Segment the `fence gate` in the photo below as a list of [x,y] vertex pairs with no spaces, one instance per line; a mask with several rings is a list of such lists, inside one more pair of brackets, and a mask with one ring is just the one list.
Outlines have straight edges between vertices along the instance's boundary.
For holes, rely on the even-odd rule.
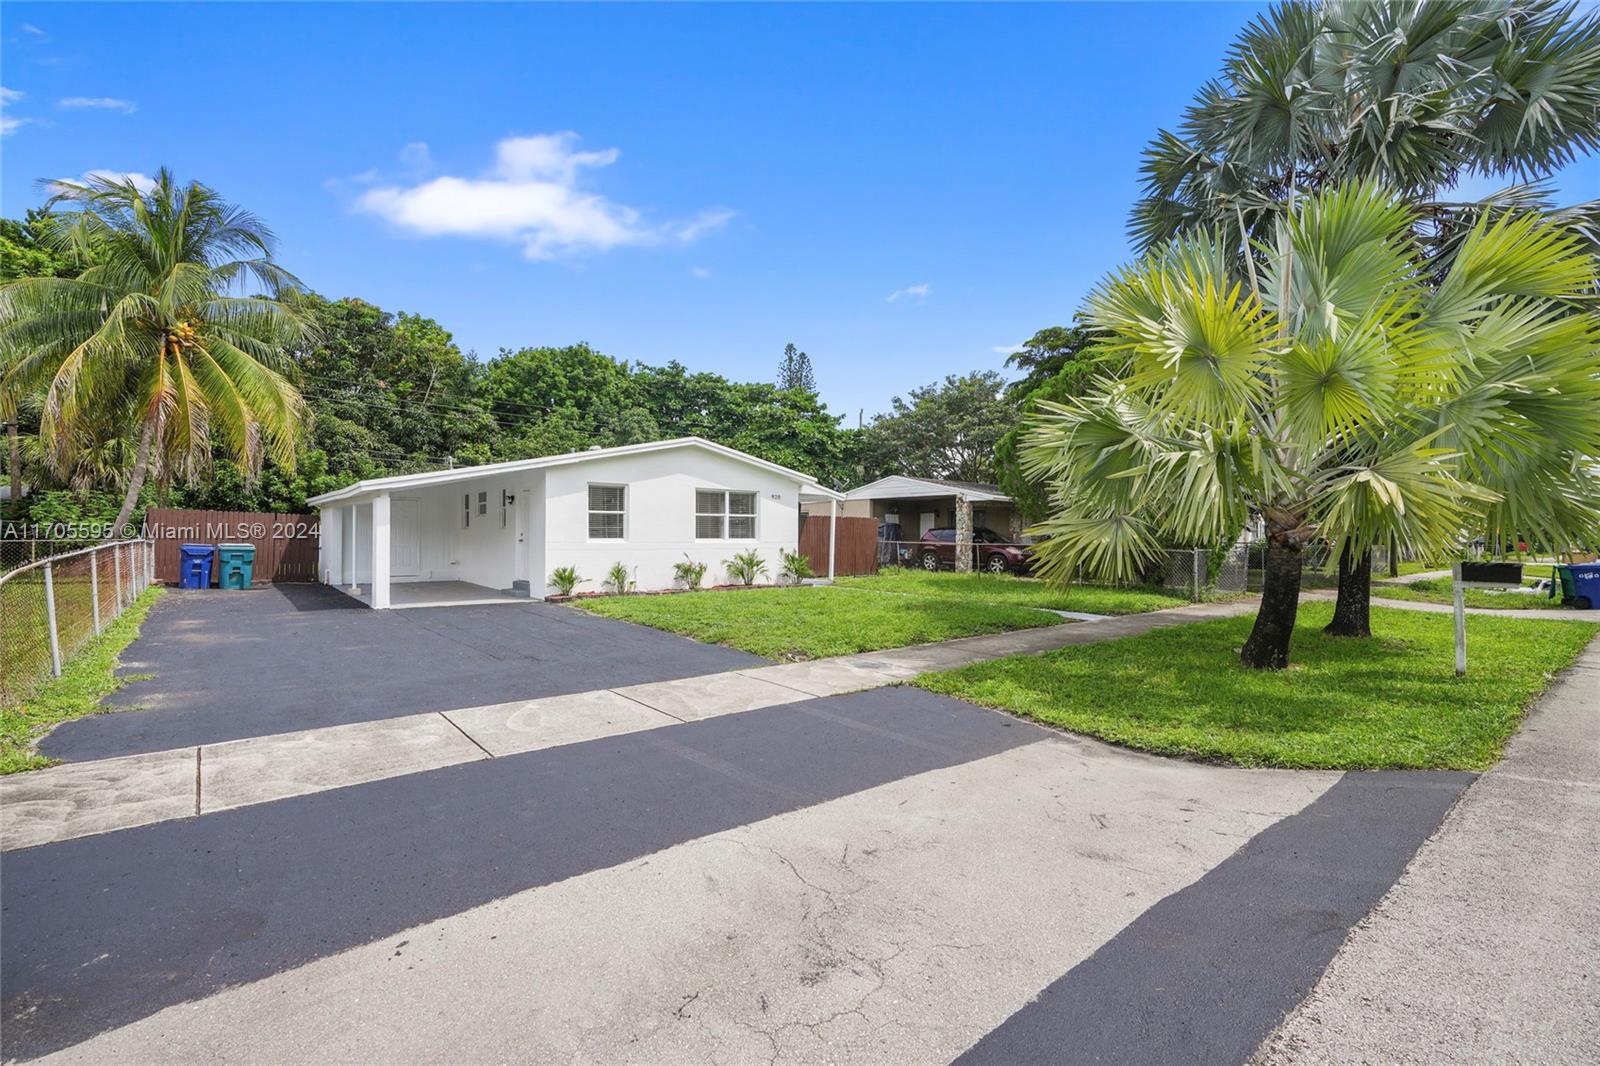
[[[835,545],[835,572],[837,576],[873,574],[877,572],[877,536],[878,520],[870,517],[839,517]],[[807,557],[813,571],[820,576],[826,576],[828,569],[828,546],[830,517],[826,515],[811,515],[803,518],[799,536],[798,551]]]

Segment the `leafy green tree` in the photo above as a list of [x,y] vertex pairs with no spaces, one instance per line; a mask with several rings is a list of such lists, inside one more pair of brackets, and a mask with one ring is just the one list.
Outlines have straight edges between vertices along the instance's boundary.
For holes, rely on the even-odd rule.
[[59,240],[53,242],[48,239],[49,232],[60,221],[45,210],[29,209],[24,220],[0,219],[0,284],[28,277],[77,277],[86,264],[68,248],[64,248]]
[[1004,399],[1005,380],[995,371],[982,371],[960,376],[950,374],[943,381],[911,390],[907,398],[893,397],[889,413],[876,416],[863,432],[863,459],[868,479],[892,474],[990,483],[995,477],[995,445],[1016,418],[1013,408]]
[[1277,221],[1273,240],[1262,247],[1258,289],[1236,282],[1228,237],[1198,236],[1171,241],[1104,280],[1089,300],[1089,320],[1129,362],[1127,375],[1089,396],[1064,404],[1043,402],[1026,439],[1025,467],[1052,484],[1058,500],[1037,553],[1044,576],[1065,581],[1082,569],[1117,578],[1131,578],[1169,542],[1212,544],[1253,512],[1264,516],[1268,545],[1265,585],[1254,628],[1240,655],[1250,667],[1287,665],[1305,544],[1322,537],[1356,553],[1389,540],[1422,552],[1448,550],[1468,527],[1522,529],[1551,544],[1582,535],[1600,523],[1600,492],[1589,466],[1600,444],[1600,319],[1573,309],[1600,285],[1596,261],[1566,228],[1532,213],[1479,220],[1437,286],[1426,285],[1416,272],[1415,211],[1372,183],[1319,193]]
[[793,343],[788,343],[785,349],[783,361],[781,362],[777,381],[777,388],[785,390],[797,390],[810,393],[817,391],[814,373],[808,354],[798,350]]
[[840,416],[831,415],[814,392],[781,389],[772,384],[731,382],[716,373],[690,373],[675,360],[663,367],[635,366],[632,376],[641,404],[650,414],[662,439],[687,435],[699,436],[808,473],[831,485],[855,484],[859,477],[856,436],[839,427]]
[[[1092,333],[1079,323],[1069,327],[1054,326],[1041,329],[1018,350],[1006,358],[1006,365],[1024,371],[1024,376],[1006,386],[1005,396],[1021,416],[1031,414],[1039,400],[1060,402],[1086,393],[1096,374],[1116,373],[1116,360],[1109,363],[1094,350]],[[1022,515],[1030,521],[1044,517],[1048,509],[1047,486],[1023,473],[1019,452],[1024,426],[1019,420],[997,440],[995,450],[996,482],[1010,496]]]
[[[298,282],[272,260],[272,235],[258,219],[196,182],[181,188],[164,167],[147,194],[128,181],[90,178],[81,183],[57,183],[50,205],[73,206],[46,235],[51,244],[94,263],[75,278],[23,278],[0,287],[0,412],[11,417],[24,394],[44,391],[40,437],[54,460],[65,464],[81,444],[81,426],[115,413],[138,442],[117,525],[128,523],[152,464],[192,482],[211,464],[213,438],[220,439],[247,470],[256,471],[268,454],[287,466],[295,456],[304,401],[278,368],[312,333],[310,324],[289,302]],[[265,291],[260,295],[232,295],[253,284]]]
[[1038,390],[1048,385],[1072,395],[1081,394],[1096,374],[1105,370],[1093,349],[1093,335],[1079,323],[1069,327],[1053,326],[1040,329],[1016,351],[1007,356],[1004,364],[1022,372],[1024,376],[1006,385],[1005,398],[1018,406]]
[[479,366],[457,348],[449,333],[429,318],[401,313],[396,316],[360,299],[329,300],[308,295],[302,305],[317,326],[319,341],[295,353],[295,369],[311,408],[310,448],[324,452],[331,476],[356,479],[444,466],[452,457],[465,462],[489,460],[497,425],[488,405],[478,392]]

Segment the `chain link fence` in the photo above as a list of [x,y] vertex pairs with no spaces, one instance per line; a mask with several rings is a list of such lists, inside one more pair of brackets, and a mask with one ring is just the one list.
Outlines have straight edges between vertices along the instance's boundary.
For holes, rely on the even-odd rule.
[[[1096,585],[1154,586],[1184,593],[1197,602],[1214,595],[1231,595],[1261,591],[1264,579],[1267,543],[1260,540],[1235,544],[1225,549],[1189,548],[1168,548],[1134,581],[1110,583],[1081,572],[1074,580],[1078,583]],[[878,540],[876,565],[879,571],[897,566],[937,571],[955,570],[956,546],[953,542],[930,540]],[[973,542],[971,568],[975,572],[1031,574],[1032,544],[977,541]],[[1306,546],[1303,552],[1302,586],[1309,588],[1332,587],[1337,584],[1338,556],[1327,543],[1316,542]],[[1372,548],[1372,572],[1375,577],[1389,572],[1389,552],[1383,547]]]
[[20,700],[46,678],[60,675],[63,664],[134,602],[154,581],[154,542],[129,539],[39,558],[10,568],[0,575],[0,702],[11,703]]

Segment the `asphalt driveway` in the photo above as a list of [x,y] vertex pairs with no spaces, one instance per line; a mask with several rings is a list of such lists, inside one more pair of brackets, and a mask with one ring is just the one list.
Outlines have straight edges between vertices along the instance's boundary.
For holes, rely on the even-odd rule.
[[277,585],[243,592],[171,590],[145,621],[140,639],[123,655],[125,673],[154,675],[121,688],[107,703],[130,710],[66,722],[39,743],[42,754],[69,761],[98,759],[306,729],[694,676],[767,663],[757,656],[542,602],[370,611],[336,590],[317,585]]
[[[0,1059],[63,1062],[926,1062],[1242,1064],[1305,996],[1474,778],[1454,772],[1305,773],[1202,765],[1131,753],[914,688],[893,686],[730,706],[726,683],[759,659],[544,605],[376,613],[347,607],[315,590],[287,589],[260,599],[264,630],[240,622],[221,596],[170,597],[130,653],[157,709],[102,716],[93,725],[155,720],[132,737],[149,747],[196,743],[206,728],[278,733],[303,702],[344,717],[295,720],[303,728],[552,693],[579,719],[602,712],[591,686],[681,676],[659,724],[528,748],[492,744],[463,761],[214,810],[202,807],[200,777],[229,765],[211,746],[190,753],[195,804],[154,822],[0,851]],[[188,657],[207,631],[228,634],[209,662]],[[376,691],[351,718],[339,693]],[[586,633],[578,652],[537,643]],[[311,754],[338,746],[322,735],[304,738]],[[92,772],[97,763],[40,774]]]

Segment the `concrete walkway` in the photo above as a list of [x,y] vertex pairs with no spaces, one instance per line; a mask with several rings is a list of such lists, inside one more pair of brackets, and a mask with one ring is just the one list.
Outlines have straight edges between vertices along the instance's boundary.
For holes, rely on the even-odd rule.
[[1600,1061],[1600,846],[1600,641],[1595,641],[1560,679],[1511,741],[1503,760],[1474,783],[1380,905],[1351,934],[1313,992],[1257,1053],[1257,1062],[1274,1066],[1347,1063],[1592,1063]]
[[177,819],[197,816],[466,763],[895,684],[922,673],[1005,657],[1119,638],[1171,626],[1249,613],[1253,602],[1194,605],[1091,622],[1045,627],[807,662],[745,669],[527,700],[373,720],[64,765],[0,779],[0,852]]

